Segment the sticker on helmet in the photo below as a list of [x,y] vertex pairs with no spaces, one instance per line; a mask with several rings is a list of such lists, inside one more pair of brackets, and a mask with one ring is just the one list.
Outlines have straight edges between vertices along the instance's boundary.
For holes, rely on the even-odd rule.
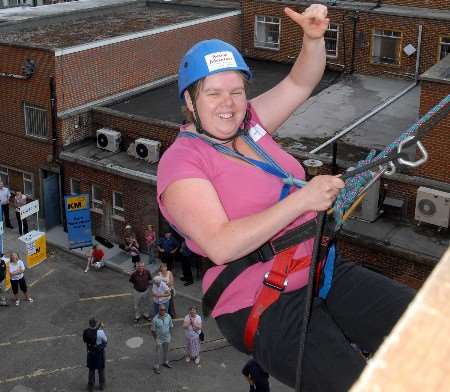
[[233,53],[229,51],[220,51],[222,52],[217,52],[205,55],[205,59],[209,72],[214,72],[214,71],[226,68],[236,68],[237,66]]

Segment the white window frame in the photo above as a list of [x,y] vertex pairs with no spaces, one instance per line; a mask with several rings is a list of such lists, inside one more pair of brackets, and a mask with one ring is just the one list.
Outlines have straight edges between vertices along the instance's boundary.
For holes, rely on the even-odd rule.
[[[371,62],[371,63],[376,64],[393,66],[397,67],[401,65],[401,53],[402,39],[403,35],[401,31],[380,29],[374,29],[372,32]],[[383,57],[381,55],[382,48],[382,44],[383,40],[396,40],[396,58],[392,59],[393,61],[383,61]],[[379,47],[378,49],[380,52],[378,56],[375,56],[374,52],[377,50],[377,46]],[[377,39],[380,43],[376,42]]]
[[[340,28],[339,24],[335,23],[329,23],[327,31],[325,33],[326,58],[333,58],[335,59],[338,58],[338,52],[340,33]],[[333,55],[332,50],[327,49],[327,42],[335,42],[335,48],[334,53]],[[327,33],[335,33],[335,37],[331,36],[327,37]]]
[[[81,193],[81,181],[79,179],[73,178],[71,176],[70,181],[70,191],[71,195],[77,195]],[[74,182],[77,182],[79,186],[80,192],[78,193],[74,192]]]
[[[257,48],[261,48],[271,50],[280,51],[281,22],[281,18],[277,17],[261,15],[255,15],[254,36],[254,46]],[[269,40],[272,35],[267,33],[275,33],[275,31],[269,32],[267,30],[276,26],[278,26],[278,30],[276,33],[278,37],[276,41]],[[259,36],[260,27],[261,29],[261,35],[264,35],[264,37]]]
[[[34,197],[34,181],[33,174],[27,173],[22,173],[23,185],[23,194],[32,198]],[[27,185],[31,186],[31,192],[27,192],[27,188],[26,184],[29,184]]]
[[103,193],[103,189],[100,185],[96,184],[92,184],[91,187],[91,210],[95,212],[102,213],[103,213],[103,200],[96,199],[95,188],[96,188],[100,189],[101,193]]
[[[112,192],[113,196],[113,218],[118,220],[125,221],[125,210],[123,206],[124,196],[125,195],[121,192],[115,191]],[[122,206],[118,206],[116,202],[116,198],[119,193],[121,196],[122,202]]]
[[27,103],[23,103],[24,115],[25,135],[43,139],[47,139],[49,131],[48,122],[48,110],[40,108]]
[[[446,56],[442,56],[444,47],[446,47],[445,51],[448,56],[450,53],[450,36],[441,36],[439,40],[438,59],[438,61],[442,60]],[[443,42],[443,40],[446,40],[446,42]]]
[[[5,186],[8,186],[9,184],[9,173],[8,168],[4,167],[5,166],[0,166],[0,178]],[[6,181],[5,179],[6,177]]]

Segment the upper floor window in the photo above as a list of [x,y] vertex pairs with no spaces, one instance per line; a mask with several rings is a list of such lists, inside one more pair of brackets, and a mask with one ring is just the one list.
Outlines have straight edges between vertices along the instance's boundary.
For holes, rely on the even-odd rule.
[[339,25],[334,23],[330,23],[327,30],[326,31],[324,36],[325,40],[326,56],[330,58],[337,58],[338,56],[338,47],[339,29]]
[[118,192],[114,191],[113,194],[113,215],[117,217],[123,217],[124,215],[123,193]]
[[91,188],[91,208],[98,210],[102,210],[103,206],[103,188],[98,185],[93,184]]
[[2,183],[6,186],[9,184],[9,178],[8,169],[2,166],[0,166],[0,179]]
[[379,64],[400,65],[400,49],[402,33],[397,31],[385,30],[381,30],[377,29],[373,31],[372,40],[372,63]]
[[48,114],[47,110],[30,105],[26,103],[24,105],[25,131],[26,135],[44,138],[48,137]]
[[32,198],[33,196],[33,175],[31,174],[23,173],[23,190],[24,188],[23,194]]
[[264,16],[258,16],[257,14],[255,21],[255,32],[254,43],[255,47],[271,49],[275,50],[279,50],[280,46],[280,20],[278,17]]
[[449,54],[450,54],[450,37],[442,37],[441,36],[440,41],[439,54],[440,52],[439,60],[441,60]]
[[81,185],[80,181],[74,178],[70,178],[70,193],[73,195],[77,195],[81,194]]

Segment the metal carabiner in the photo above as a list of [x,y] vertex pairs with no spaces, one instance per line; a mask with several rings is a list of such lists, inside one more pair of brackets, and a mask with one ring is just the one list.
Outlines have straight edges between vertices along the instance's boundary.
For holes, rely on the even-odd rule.
[[[419,159],[415,161],[409,161],[402,158],[398,158],[398,163],[404,165],[411,167],[417,167],[421,165],[427,161],[428,159],[428,154],[425,148],[420,141],[416,142],[418,148],[422,155],[423,156]],[[398,148],[398,153],[400,154],[403,148],[403,145],[408,142],[414,139],[414,136],[409,136],[399,143]]]
[[396,173],[396,168],[395,164],[391,161],[384,165],[379,165],[379,169],[381,170],[382,174],[387,175],[385,176],[390,176]]

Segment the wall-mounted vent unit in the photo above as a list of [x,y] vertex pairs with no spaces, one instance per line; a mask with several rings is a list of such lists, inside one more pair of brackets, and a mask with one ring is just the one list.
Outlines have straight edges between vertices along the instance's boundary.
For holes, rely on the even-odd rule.
[[131,154],[136,158],[146,160],[147,162],[154,163],[159,160],[159,153],[161,144],[159,141],[151,140],[143,138],[139,138],[135,140],[134,145],[130,150]]
[[448,228],[450,219],[450,193],[448,193],[424,187],[419,187],[417,191],[415,215],[415,219],[419,221],[435,225],[441,227]]
[[353,211],[352,216],[353,217],[364,221],[371,222],[375,221],[380,215],[380,181],[378,180],[366,191],[366,195],[363,200],[355,210]]
[[117,131],[110,129],[106,128],[102,128],[97,130],[96,134],[97,142],[97,147],[108,151],[115,152],[119,151],[120,149],[121,137],[121,133]]

